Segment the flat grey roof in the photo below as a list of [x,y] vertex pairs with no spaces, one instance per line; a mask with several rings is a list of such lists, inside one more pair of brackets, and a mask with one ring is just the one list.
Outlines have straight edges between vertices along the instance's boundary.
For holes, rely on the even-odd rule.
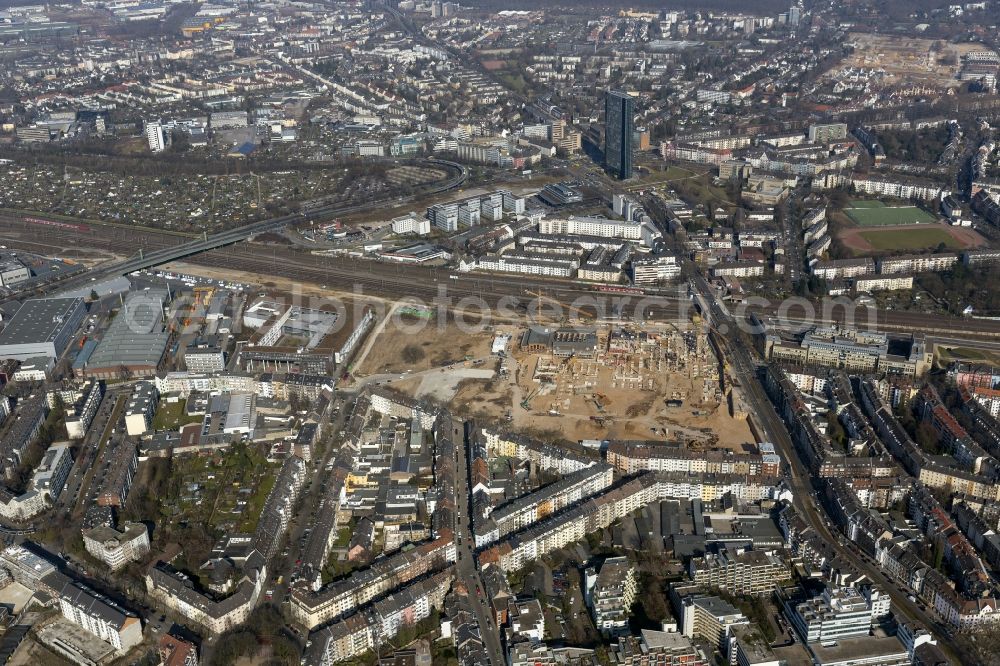
[[163,329],[161,308],[165,292],[152,291],[140,292],[128,300],[115,318],[91,355],[87,363],[89,369],[119,366],[131,367],[156,366],[163,357],[170,334]]
[[83,298],[55,298],[53,299],[31,299],[24,302],[0,334],[0,346],[53,342],[58,335],[65,321],[70,317],[74,310],[82,305]]

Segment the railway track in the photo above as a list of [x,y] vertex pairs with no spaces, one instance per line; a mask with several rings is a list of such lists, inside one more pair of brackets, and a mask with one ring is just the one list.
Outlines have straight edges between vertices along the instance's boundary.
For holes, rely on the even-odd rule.
[[[536,294],[541,292],[544,300],[571,306],[576,301],[589,300],[593,305],[580,308],[593,316],[613,317],[617,314],[672,321],[686,318],[691,311],[689,302],[683,297],[658,296],[630,297],[597,293],[587,287],[574,286],[571,281],[500,275],[471,274],[452,279],[448,270],[377,262],[369,260],[315,255],[291,248],[251,243],[237,243],[184,258],[187,263],[265,274],[329,286],[335,290],[348,291],[356,284],[370,295],[391,298],[415,297],[431,303],[444,290],[453,301],[463,297],[475,297],[494,308],[503,296],[524,303],[536,303]],[[69,248],[84,246],[119,256],[131,254],[140,247],[150,252],[174,247],[184,241],[176,236],[144,230],[128,231],[116,227],[102,234],[93,227],[91,233],[83,234],[57,228],[40,229],[21,220],[0,217],[0,231],[9,246],[41,253],[62,254]],[[881,330],[957,336],[974,339],[993,340],[1000,338],[1000,322],[940,316],[932,317],[919,313],[878,311],[872,323]],[[783,312],[779,304],[751,308],[756,313],[773,316],[784,313],[786,321],[808,323],[842,323],[856,315],[854,322],[869,322],[868,313],[864,309],[851,314],[842,309],[823,319]],[[652,310],[642,313],[627,310],[627,305],[637,303],[641,298]]]
[[[75,274],[36,286],[29,295],[40,296],[61,289],[85,286],[88,282],[127,274],[250,239],[255,235],[276,231],[305,222],[324,220],[373,208],[383,205],[392,205],[454,189],[465,183],[468,177],[468,170],[460,164],[440,159],[426,159],[426,163],[443,167],[455,173],[443,182],[423,187],[409,196],[390,195],[378,200],[361,202],[356,204],[329,204],[310,207],[304,212],[300,212],[250,224],[183,242],[165,242],[165,247],[151,247],[138,246],[138,256],[133,252],[127,252],[128,259],[92,268],[84,275]],[[79,237],[93,234],[89,224],[72,229],[72,223],[63,222],[50,224],[41,219],[34,219],[34,224],[46,230],[65,230]],[[31,224],[32,218],[21,219],[22,224]],[[115,232],[122,233],[120,227],[116,226]],[[157,234],[162,239],[167,234]]]

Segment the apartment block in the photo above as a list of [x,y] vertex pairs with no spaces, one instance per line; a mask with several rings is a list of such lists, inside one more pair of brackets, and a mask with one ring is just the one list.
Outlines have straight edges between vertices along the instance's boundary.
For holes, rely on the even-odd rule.
[[689,565],[689,574],[695,583],[711,589],[723,589],[732,594],[741,595],[764,595],[772,592],[776,584],[791,577],[790,570],[776,553],[754,550],[732,551],[724,547],[713,553],[707,553],[702,557],[691,558]]
[[149,381],[140,381],[135,387],[125,410],[125,422],[128,435],[135,437],[142,435],[151,429],[153,419],[157,406],[158,394],[155,384]]
[[637,575],[635,569],[626,557],[610,557],[602,563],[599,573],[591,569],[587,569],[585,586],[586,600],[591,609],[597,629],[606,635],[612,636],[627,633],[630,610],[637,594]]
[[83,530],[82,534],[86,550],[93,556],[114,571],[121,569],[131,562],[141,561],[150,551],[150,545],[147,527],[140,523],[124,523],[120,529],[105,525]]

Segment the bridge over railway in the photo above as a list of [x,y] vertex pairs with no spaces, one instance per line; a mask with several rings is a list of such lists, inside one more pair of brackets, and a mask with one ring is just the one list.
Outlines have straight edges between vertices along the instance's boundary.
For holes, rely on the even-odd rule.
[[426,159],[425,163],[446,168],[454,174],[448,179],[409,197],[393,197],[346,205],[323,205],[311,207],[307,211],[261,221],[230,230],[212,234],[203,234],[201,238],[174,246],[149,252],[140,251],[139,255],[119,262],[93,268],[82,273],[77,273],[63,280],[50,282],[32,291],[31,296],[45,296],[55,292],[85,285],[90,282],[126,275],[133,272],[151,268],[247,240],[259,234],[282,231],[287,227],[313,221],[325,220],[366,210],[386,204],[395,204],[415,198],[449,191],[459,187],[467,181],[468,173],[466,167],[454,162],[438,159]]

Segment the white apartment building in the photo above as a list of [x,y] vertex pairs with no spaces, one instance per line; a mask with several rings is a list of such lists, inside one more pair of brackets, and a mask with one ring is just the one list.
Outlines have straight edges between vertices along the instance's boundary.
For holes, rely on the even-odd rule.
[[711,269],[711,273],[713,277],[730,277],[741,278],[761,276],[764,274],[765,266],[763,263],[751,262],[721,262]]
[[576,269],[575,262],[557,261],[524,257],[510,257],[503,255],[485,255],[477,260],[475,267],[479,270],[560,277],[571,277]]
[[637,578],[635,569],[626,557],[612,557],[604,560],[599,573],[594,573],[593,569],[589,569],[586,574],[586,601],[590,605],[596,628],[606,635],[612,636],[627,632],[630,609],[636,597],[637,589]]
[[480,549],[500,538],[529,526],[555,512],[571,506],[585,498],[607,489],[613,483],[614,471],[610,465],[601,464],[589,467],[570,474],[534,492],[506,503],[495,509],[489,515],[490,520],[495,525],[495,529],[484,535],[476,534],[476,544]]
[[812,267],[811,271],[813,275],[826,280],[834,280],[842,278],[851,278],[874,274],[876,269],[874,259],[868,258],[834,260],[816,262]]
[[935,272],[950,270],[959,262],[960,258],[958,254],[952,253],[943,253],[939,254],[905,255],[881,258],[878,262],[878,273],[883,274]]
[[619,238],[637,241],[642,240],[642,223],[629,220],[612,220],[603,218],[571,216],[567,219],[549,218],[542,218],[539,222],[539,232],[548,235],[584,235]]
[[104,393],[102,385],[98,382],[92,380],[85,390],[83,399],[78,402],[67,416],[65,422],[68,439],[83,439],[98,409]]
[[407,234],[426,235],[430,233],[431,224],[430,220],[419,217],[413,213],[407,215],[398,217],[391,220],[391,229],[394,234],[400,235]]
[[139,618],[128,614],[106,601],[83,589],[68,584],[59,593],[59,607],[64,617],[108,643],[121,653],[125,653],[143,641],[141,622]]
[[852,181],[856,192],[886,196],[901,199],[913,199],[931,201],[940,198],[944,190],[937,186],[929,184],[915,184],[870,177],[854,177]]
[[145,127],[145,133],[150,151],[155,153],[164,151],[166,147],[165,129],[161,123],[156,121],[152,122],[146,122]]
[[145,381],[137,383],[125,411],[125,420],[127,433],[131,436],[139,436],[147,432],[151,427],[157,404],[157,393],[155,385],[151,382]]
[[987,411],[995,418],[1000,417],[1000,391],[983,387],[971,387],[970,390],[974,399]]
[[71,444],[67,442],[53,443],[43,455],[42,460],[33,474],[31,485],[32,490],[48,498],[50,502],[58,498],[73,466],[73,461],[71,453]]
[[854,283],[854,287],[857,292],[867,292],[901,290],[911,290],[913,287],[914,279],[912,275],[904,275],[894,276],[871,276],[857,279]]
[[120,531],[109,526],[103,525],[90,529],[84,530],[82,534],[86,550],[97,559],[109,567],[114,572],[126,566],[129,562],[140,561],[150,550],[150,544],[146,527],[140,523],[125,523]]

